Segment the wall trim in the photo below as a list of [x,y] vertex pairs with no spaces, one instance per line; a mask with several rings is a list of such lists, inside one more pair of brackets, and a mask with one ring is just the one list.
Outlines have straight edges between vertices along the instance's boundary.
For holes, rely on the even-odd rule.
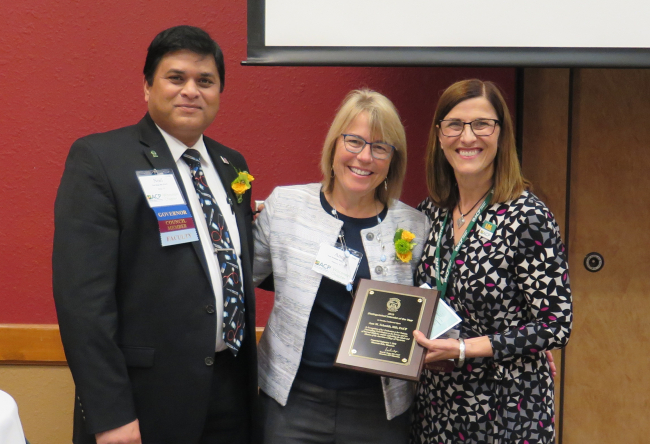
[[57,324],[0,324],[0,361],[4,364],[29,364],[52,365],[66,365],[66,361]]
[[[5,365],[67,365],[60,337],[58,324],[0,324],[0,364]],[[256,339],[258,343],[264,329],[264,327],[256,327]]]

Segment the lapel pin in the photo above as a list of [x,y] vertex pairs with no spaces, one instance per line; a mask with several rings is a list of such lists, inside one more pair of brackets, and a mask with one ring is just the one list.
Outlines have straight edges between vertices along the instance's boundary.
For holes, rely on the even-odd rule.
[[220,156],[222,161],[224,164],[228,164],[229,166],[229,162],[225,157],[221,156]]
[[159,157],[158,156],[157,152],[155,150],[151,150],[151,155],[155,158]]

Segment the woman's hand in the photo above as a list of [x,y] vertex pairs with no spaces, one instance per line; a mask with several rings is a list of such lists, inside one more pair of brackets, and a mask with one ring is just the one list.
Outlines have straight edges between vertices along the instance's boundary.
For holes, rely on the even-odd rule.
[[[455,359],[459,358],[460,350],[460,344],[458,340],[454,339],[440,339],[430,340],[422,333],[418,331],[414,331],[414,336],[417,342],[429,351],[425,359],[425,363],[433,362],[448,359]],[[487,336],[480,336],[482,337],[464,339],[466,348],[465,355],[466,358],[482,357],[493,357],[493,352],[490,340]]]
[[460,350],[459,341],[455,339],[438,339],[430,340],[422,333],[418,331],[414,331],[414,336],[417,342],[428,350],[428,352],[425,358],[425,364],[448,359],[455,359],[459,358]]
[[[460,352],[459,340],[453,339],[440,339],[430,340],[422,333],[418,331],[413,331],[414,337],[419,344],[428,350],[425,360],[425,364],[450,359],[458,359]],[[488,337],[481,337],[477,338],[465,339],[466,349],[466,358],[477,357],[489,357],[494,356],[491,347]],[[546,353],[552,377],[555,378],[557,372],[552,353],[547,350]]]

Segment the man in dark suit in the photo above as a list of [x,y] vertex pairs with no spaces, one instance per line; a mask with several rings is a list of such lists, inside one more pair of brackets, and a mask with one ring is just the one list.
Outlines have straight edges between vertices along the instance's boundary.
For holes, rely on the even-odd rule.
[[[218,45],[201,29],[182,25],[161,32],[150,44],[144,69],[144,91],[149,113],[136,125],[78,139],[70,150],[56,200],[53,264],[53,287],[62,340],[76,388],[73,442],[77,443],[245,443],[258,442],[256,422],[257,390],[254,290],[252,283],[252,215],[248,180],[233,188],[233,182],[248,168],[242,155],[202,135],[216,116],[224,83],[224,60]],[[158,208],[152,204],[153,195],[141,178],[153,176],[166,179],[173,189]],[[167,198],[181,202],[179,213],[164,205]],[[182,218],[163,219],[162,214],[185,214]],[[219,208],[222,218],[217,220],[213,208]]]

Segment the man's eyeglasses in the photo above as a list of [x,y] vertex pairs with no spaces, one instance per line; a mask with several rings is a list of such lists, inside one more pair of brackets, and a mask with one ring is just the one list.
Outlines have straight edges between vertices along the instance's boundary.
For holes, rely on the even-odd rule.
[[341,134],[344,139],[344,145],[347,151],[356,154],[362,152],[366,145],[370,145],[371,151],[371,155],[373,158],[381,160],[386,159],[391,155],[395,147],[384,142],[368,142],[360,136],[348,134]]
[[439,122],[438,126],[444,136],[452,137],[456,137],[461,135],[464,129],[465,125],[469,125],[471,129],[476,136],[489,136],[494,133],[496,126],[500,124],[499,120],[493,119],[477,119],[470,122],[465,122],[458,120],[443,120]]

